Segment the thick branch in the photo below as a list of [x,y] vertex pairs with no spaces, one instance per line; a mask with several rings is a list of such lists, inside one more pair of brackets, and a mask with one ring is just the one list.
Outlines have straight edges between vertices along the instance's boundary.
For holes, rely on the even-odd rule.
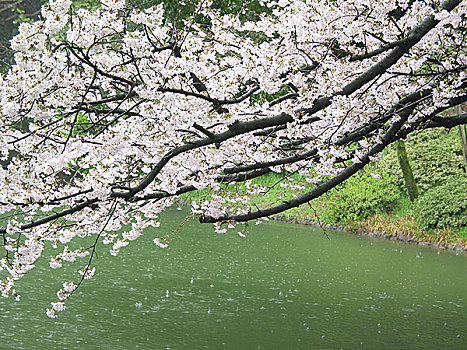
[[[21,225],[19,229],[24,230],[39,226],[46,223],[53,221],[64,216],[72,214],[92,205],[100,201],[97,197],[86,201],[80,204],[52,215],[47,216],[39,220],[31,222],[30,223]],[[0,228],[0,235],[7,232],[5,228]]]
[[362,158],[360,162],[350,165],[333,178],[319,185],[313,190],[302,195],[285,201],[278,205],[241,215],[227,215],[217,218],[210,216],[200,216],[200,222],[205,223],[209,223],[225,221],[232,221],[243,222],[252,220],[277,214],[292,208],[297,207],[313,199],[317,198],[344,181],[359,171],[371,161],[370,157],[382,151],[388,145],[396,140],[396,135],[402,127],[410,114],[413,110],[405,110],[401,115],[401,120],[391,125],[389,129],[383,137],[381,143],[374,145]]
[[[300,112],[311,115],[331,105],[332,98],[337,95],[348,96],[350,95],[378,76],[384,73],[400,59],[405,54],[439,23],[435,18],[434,14],[425,18],[419,25],[414,28],[406,38],[402,40],[401,44],[394,49],[382,59],[356,78],[346,85],[339,91],[330,96],[318,98],[310,108],[302,109]],[[450,11],[460,4],[461,0],[447,0],[441,4],[441,8]]]
[[316,149],[312,149],[312,150],[305,152],[301,154],[296,154],[292,156],[279,159],[273,161],[265,162],[261,162],[253,164],[233,167],[225,168],[224,171],[225,174],[234,174],[253,170],[282,165],[294,163],[298,161],[304,160],[314,156],[318,153]]
[[449,117],[434,117],[424,125],[425,128],[429,128],[442,127],[450,129],[456,126],[461,125],[467,124],[467,115],[465,112],[464,114],[460,114],[455,116]]
[[127,192],[113,192],[110,197],[117,198],[119,197],[129,199],[146,188],[157,176],[166,164],[173,158],[182,153],[202,147],[212,144],[220,144],[225,141],[236,136],[257,130],[288,123],[293,121],[293,118],[287,114],[283,113],[276,116],[244,122],[237,121],[230,125],[228,130],[222,133],[217,134],[213,137],[209,137],[187,144],[177,147],[166,153],[160,161],[155,165],[150,173],[138,185]]

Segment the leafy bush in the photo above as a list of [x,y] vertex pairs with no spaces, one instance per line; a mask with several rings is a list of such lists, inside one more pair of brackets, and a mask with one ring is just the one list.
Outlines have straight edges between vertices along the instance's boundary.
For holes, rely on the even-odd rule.
[[453,177],[449,178],[444,184],[434,187],[426,192],[415,201],[414,208],[414,213],[422,226],[426,228],[447,228],[445,227],[459,228],[467,225],[467,177],[465,174],[457,178]]
[[361,173],[353,176],[330,193],[327,203],[326,208],[322,214],[323,219],[328,222],[339,223],[346,223],[352,221],[364,220],[369,216],[374,214],[386,212],[392,209],[399,196],[400,191],[395,184],[395,180],[390,174],[385,174],[379,178],[367,173]]
[[[458,177],[464,175],[463,168],[462,151],[458,129],[456,128],[448,132],[446,130],[436,129],[426,130],[410,138],[406,144],[408,158],[418,187],[421,193],[433,187],[440,185],[446,182],[449,177]],[[387,152],[384,153],[383,159],[377,167],[380,170],[394,175],[395,182],[400,188],[404,188],[402,174],[394,145],[392,145]]]

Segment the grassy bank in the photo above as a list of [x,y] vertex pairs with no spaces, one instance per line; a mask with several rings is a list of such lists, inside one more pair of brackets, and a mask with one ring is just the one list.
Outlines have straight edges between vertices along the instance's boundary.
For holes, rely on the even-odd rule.
[[[467,250],[467,176],[464,170],[458,130],[449,132],[428,130],[418,135],[406,143],[408,155],[420,193],[419,197],[413,202],[409,201],[403,182],[402,173],[398,164],[395,148],[388,149],[380,162],[371,164],[361,172],[320,198],[298,208],[291,209],[281,215],[280,219],[293,222],[338,227],[350,231],[371,233],[378,236]],[[309,184],[297,175],[290,175],[273,173],[245,184],[240,184],[225,186],[222,190],[226,197],[244,197],[252,187],[259,193],[245,203],[228,203],[233,211],[243,206],[249,206],[253,210],[277,204],[286,199],[312,189],[315,185]],[[184,200],[193,200],[200,203],[210,199],[212,194],[209,189],[185,195]]]

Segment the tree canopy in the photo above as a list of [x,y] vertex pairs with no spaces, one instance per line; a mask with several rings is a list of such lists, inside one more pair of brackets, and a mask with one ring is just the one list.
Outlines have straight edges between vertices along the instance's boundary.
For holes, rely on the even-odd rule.
[[[182,194],[207,187],[218,193],[200,205],[192,205],[192,213],[203,223],[213,223],[219,233],[228,225],[271,216],[319,197],[378,158],[384,147],[423,128],[450,127],[467,123],[467,114],[443,118],[437,114],[467,100],[466,55],[466,1],[457,0],[438,1],[388,0],[284,0],[256,3],[264,10],[252,16],[248,6],[235,7],[232,15],[220,10],[210,1],[195,2],[190,14],[173,21],[165,18],[163,4],[153,6],[117,0],[102,0],[95,9],[75,8],[69,0],[54,0],[43,7],[41,21],[20,24],[18,35],[11,42],[15,63],[1,79],[0,144],[3,159],[0,180],[1,237],[4,250],[0,288],[4,296],[18,295],[13,283],[32,269],[46,247],[58,250],[49,267],[58,268],[65,262],[83,258],[83,268],[74,282],[65,282],[47,313],[53,318],[83,279],[91,278],[95,268],[92,263],[98,241],[107,244],[112,255],[143,234],[144,228],[158,226],[158,215]],[[298,173],[303,180],[317,187],[271,207],[231,209],[232,204],[246,202],[233,191],[226,190],[224,184],[247,182],[270,172]],[[92,236],[95,244],[74,250],[68,248],[68,243]],[[264,189],[250,185],[250,195],[257,195]],[[155,238],[154,243],[163,247],[166,243]]]

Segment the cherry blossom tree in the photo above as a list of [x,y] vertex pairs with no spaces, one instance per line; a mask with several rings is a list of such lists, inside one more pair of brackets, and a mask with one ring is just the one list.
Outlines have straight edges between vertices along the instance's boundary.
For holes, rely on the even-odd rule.
[[37,19],[37,15],[40,13],[41,1],[39,0],[3,0],[0,4],[0,65],[5,65],[10,62],[13,53],[9,47],[9,41],[16,32],[18,21]]
[[[52,269],[82,258],[83,268],[73,282],[65,282],[47,313],[51,317],[65,308],[64,301],[96,270],[93,261],[98,243],[107,244],[112,255],[142,235],[147,227],[157,227],[159,214],[184,193],[209,187],[214,191],[213,198],[191,208],[202,223],[213,223],[219,233],[240,222],[265,218],[316,199],[375,160],[386,146],[424,128],[451,127],[467,123],[467,115],[439,118],[438,113],[466,101],[466,1],[408,0],[290,0],[268,1],[262,5],[270,9],[251,20],[241,20],[241,13],[226,15],[212,8],[210,1],[200,1],[192,17],[183,20],[182,27],[164,19],[163,6],[131,6],[123,0],[103,0],[96,10],[74,9],[69,0],[53,0],[42,8],[42,21],[22,24],[11,44],[16,62],[1,80],[0,139],[3,166],[0,172],[1,238],[3,242],[2,279],[0,286],[3,296],[19,296],[13,284],[32,269],[46,247],[58,252],[49,262]],[[253,197],[263,190],[249,180],[283,170],[299,174],[302,181],[314,185],[313,189],[263,209],[239,205],[248,201],[224,185],[243,182]],[[90,241],[95,243],[75,250],[69,249],[69,242]],[[164,248],[168,243],[155,237],[154,243]]]

